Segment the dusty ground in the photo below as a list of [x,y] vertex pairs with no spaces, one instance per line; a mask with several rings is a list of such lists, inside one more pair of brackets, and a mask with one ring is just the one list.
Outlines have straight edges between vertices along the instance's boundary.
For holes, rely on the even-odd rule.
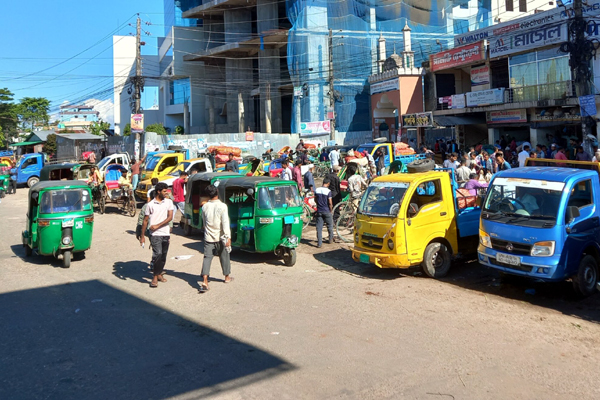
[[599,399],[600,295],[581,301],[575,300],[568,284],[546,285],[523,280],[500,281],[496,273],[471,262],[457,263],[446,280],[437,281],[416,275],[354,263],[348,250],[339,245],[326,245],[321,249],[313,248],[314,228],[309,228],[295,267],[285,267],[275,256],[233,253],[233,283],[224,285],[217,261],[213,264],[214,279],[209,293],[199,295],[197,282],[202,257],[200,235],[186,239],[176,227],[169,256],[193,255],[190,260],[168,260],[168,282],[149,289],[149,250],[139,248],[133,235],[136,220],[110,208],[105,215],[96,215],[93,247],[83,260],[74,261],[70,269],[62,269],[58,261],[38,256],[26,259],[19,235],[25,224],[26,189],[1,202],[0,295],[0,399],[135,399],[139,398],[308,399]]

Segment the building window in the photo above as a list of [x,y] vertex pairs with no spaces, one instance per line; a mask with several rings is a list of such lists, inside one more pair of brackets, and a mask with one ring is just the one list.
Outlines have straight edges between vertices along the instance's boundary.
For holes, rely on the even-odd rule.
[[465,19],[454,19],[453,27],[454,29],[454,34],[461,34],[469,32],[469,21]]
[[190,84],[189,79],[181,79],[179,80],[171,81],[169,85],[170,93],[170,105],[181,104],[185,103],[186,100],[189,99],[190,93]]
[[527,0],[519,0],[519,11],[522,12],[527,12]]
[[513,0],[506,0],[505,3],[506,12],[507,11],[514,11]]
[[532,101],[565,98],[572,96],[571,70],[569,66],[569,56],[562,53],[556,48],[546,50],[518,55],[509,58],[509,64],[510,86],[513,91],[514,102],[521,101]]

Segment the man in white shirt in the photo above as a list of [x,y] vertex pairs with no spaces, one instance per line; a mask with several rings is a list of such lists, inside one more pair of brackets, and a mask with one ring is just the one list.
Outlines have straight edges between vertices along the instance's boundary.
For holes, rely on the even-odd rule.
[[289,168],[289,163],[288,159],[286,159],[282,161],[282,166],[283,170],[281,173],[281,179],[286,180],[291,180],[293,179],[292,175],[292,171],[290,167]]
[[524,167],[526,159],[529,158],[530,152],[530,146],[526,144],[526,145],[523,146],[523,151],[521,151],[518,155],[519,168],[520,167]]
[[173,203],[170,199],[166,198],[168,188],[167,184],[160,182],[154,187],[154,199],[149,202],[146,207],[144,220],[139,241],[142,246],[145,242],[145,233],[148,226],[150,231],[150,241],[152,248],[152,258],[151,265],[153,269],[153,278],[149,287],[156,288],[159,281],[164,282],[168,281],[162,275],[166,261],[170,240],[170,232],[169,223],[173,217]]
[[329,154],[329,158],[331,162],[331,167],[339,166],[340,154],[339,149],[338,151],[335,147]]
[[469,167],[467,167],[467,161],[465,158],[461,159],[461,166],[455,170],[455,174],[457,182],[457,183],[461,184],[465,184],[469,179],[469,177],[471,173],[471,171]]
[[456,153],[452,153],[447,160],[445,160],[443,164],[444,168],[454,169],[454,170],[458,168],[459,164],[457,160],[458,157]]
[[200,290],[202,292],[209,291],[208,278],[213,257],[218,255],[222,270],[225,277],[224,282],[229,283],[234,279],[230,277],[231,269],[230,257],[231,233],[227,205],[220,201],[218,197],[218,189],[213,185],[209,185],[205,191],[210,200],[202,206],[202,223],[205,229],[204,246],[204,256],[201,275],[203,279]]

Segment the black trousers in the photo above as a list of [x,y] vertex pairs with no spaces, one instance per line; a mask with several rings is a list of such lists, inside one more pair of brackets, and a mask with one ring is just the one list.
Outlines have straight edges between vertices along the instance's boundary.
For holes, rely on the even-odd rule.
[[153,272],[155,276],[160,275],[163,271],[166,262],[170,241],[170,236],[151,236],[150,240],[152,247],[152,260]]

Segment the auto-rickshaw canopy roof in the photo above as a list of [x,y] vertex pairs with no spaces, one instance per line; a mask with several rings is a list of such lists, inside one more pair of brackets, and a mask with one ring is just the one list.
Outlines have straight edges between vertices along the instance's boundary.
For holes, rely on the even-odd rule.
[[203,173],[197,173],[189,177],[188,181],[188,185],[190,182],[201,181],[209,181],[216,177],[229,177],[233,176],[234,177],[239,176],[241,175],[235,173],[213,172],[207,172]]
[[296,183],[294,181],[284,180],[276,178],[263,176],[255,176],[251,177],[244,177],[228,179],[221,184],[220,183],[220,187],[231,188],[229,187],[251,188],[255,188],[258,184],[263,183],[272,183],[279,182],[283,184],[288,184],[292,185]]
[[49,171],[60,169],[71,169],[75,167],[81,166],[83,164],[77,163],[67,163],[63,164],[59,164],[47,165],[42,168],[45,169]]
[[39,192],[46,189],[57,188],[87,188],[89,187],[87,183],[83,181],[79,180],[68,180],[64,181],[41,181],[36,184],[32,187],[31,187],[29,191],[30,197],[32,193]]

